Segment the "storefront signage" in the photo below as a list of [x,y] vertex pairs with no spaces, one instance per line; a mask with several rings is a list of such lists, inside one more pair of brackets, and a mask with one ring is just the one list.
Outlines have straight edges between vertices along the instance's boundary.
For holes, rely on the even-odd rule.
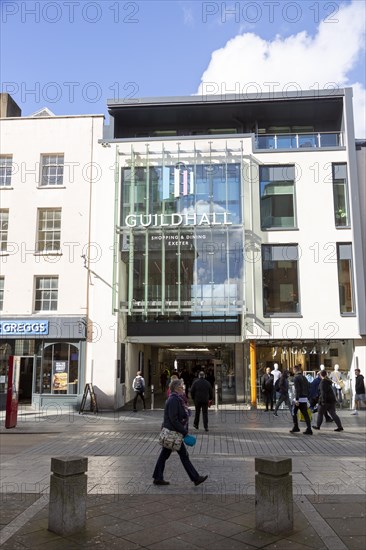
[[0,335],[4,336],[19,335],[48,335],[49,331],[49,322],[44,320],[30,321],[22,320],[12,321],[0,321]]
[[181,226],[222,226],[233,225],[228,219],[230,212],[224,212],[204,213],[200,214],[194,213],[180,214],[176,213],[170,214],[154,214],[142,215],[131,214],[125,217],[125,225],[128,227],[160,227],[173,228]]

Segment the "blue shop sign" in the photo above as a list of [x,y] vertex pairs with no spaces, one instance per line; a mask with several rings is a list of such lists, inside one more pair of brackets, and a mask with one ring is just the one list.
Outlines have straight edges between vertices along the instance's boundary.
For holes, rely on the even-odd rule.
[[49,321],[43,320],[19,320],[15,321],[12,320],[8,321],[0,321],[0,335],[5,336],[19,336],[23,335],[27,336],[34,335],[48,335],[49,331]]

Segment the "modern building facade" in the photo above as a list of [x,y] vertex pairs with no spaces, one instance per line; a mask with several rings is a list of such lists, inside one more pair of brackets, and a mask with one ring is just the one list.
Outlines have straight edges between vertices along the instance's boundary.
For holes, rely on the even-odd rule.
[[[336,363],[347,378],[357,365],[365,373],[366,344],[365,277],[365,251],[361,225],[364,219],[365,182],[362,178],[362,146],[356,151],[353,127],[352,90],[267,94],[239,97],[234,95],[141,99],[135,102],[109,101],[110,124],[102,129],[102,116],[4,119],[6,150],[2,151],[1,213],[8,216],[8,244],[3,247],[3,319],[10,322],[49,322],[48,331],[55,319],[73,320],[81,329],[74,339],[67,333],[21,337],[1,334],[2,346],[18,341],[34,341],[31,390],[32,402],[79,403],[85,382],[93,382],[101,406],[116,409],[132,398],[132,382],[137,370],[142,370],[148,385],[159,386],[160,373],[175,366],[180,370],[212,369],[222,402],[257,403],[260,375],[266,367],[278,363],[284,369],[300,363],[306,371],[314,372],[322,364],[331,371]],[[39,183],[22,182],[14,172],[9,186],[6,166],[11,155],[33,164],[39,159]],[[78,175],[89,174],[58,188],[57,180],[62,162],[66,170],[67,160],[80,163]],[[36,245],[22,269],[21,256],[10,252],[9,242],[21,243],[25,236]],[[67,387],[56,389],[55,374],[67,372]],[[81,254],[74,243],[71,262],[70,242],[86,245]],[[49,373],[49,388],[42,386],[42,373]],[[41,185],[46,174],[52,185]]]

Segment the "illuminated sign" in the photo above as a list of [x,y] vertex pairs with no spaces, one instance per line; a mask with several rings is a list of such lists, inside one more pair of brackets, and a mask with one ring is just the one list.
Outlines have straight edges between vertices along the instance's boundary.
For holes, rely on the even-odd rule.
[[49,331],[49,322],[44,320],[30,321],[22,320],[12,321],[0,321],[0,335],[4,336],[9,335],[48,335]]
[[125,219],[125,225],[132,228],[137,227],[141,227],[145,228],[152,227],[163,227],[172,228],[182,226],[222,226],[233,225],[228,219],[230,212],[215,212],[213,213],[204,213],[200,214],[194,213],[180,214],[176,213],[170,214],[151,214],[143,215],[129,214]]

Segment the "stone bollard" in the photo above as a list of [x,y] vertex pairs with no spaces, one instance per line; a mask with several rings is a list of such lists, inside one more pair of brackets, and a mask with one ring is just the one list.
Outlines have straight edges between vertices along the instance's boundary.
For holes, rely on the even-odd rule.
[[257,474],[255,477],[255,499],[256,529],[274,534],[280,534],[288,532],[293,529],[293,503],[292,480],[292,462],[291,458],[279,457],[265,457],[260,458],[255,458],[255,470]]
[[51,470],[53,473],[50,479],[50,497],[49,508],[48,529],[53,532],[63,536],[74,534],[84,529],[86,525],[86,508],[87,486],[87,478],[86,473],[89,459],[81,457],[59,457],[57,458],[51,458]]

